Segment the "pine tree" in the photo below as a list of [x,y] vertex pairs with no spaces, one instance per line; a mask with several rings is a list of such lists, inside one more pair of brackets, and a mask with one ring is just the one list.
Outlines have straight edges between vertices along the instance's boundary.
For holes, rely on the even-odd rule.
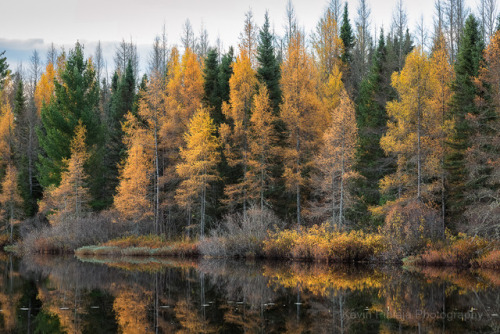
[[467,173],[465,153],[471,146],[470,138],[471,134],[471,126],[467,115],[478,115],[478,110],[475,101],[479,93],[477,86],[474,83],[473,78],[478,76],[480,63],[482,58],[483,46],[481,35],[479,29],[477,20],[471,15],[467,19],[460,45],[455,66],[455,80],[452,85],[453,95],[451,103],[451,113],[454,121],[455,129],[455,133],[451,141],[449,154],[446,161],[447,168],[450,175],[449,180],[450,191],[448,192],[449,198],[450,219],[459,220],[464,207],[464,195],[466,188],[466,177]]
[[80,119],[75,129],[75,135],[71,141],[70,148],[71,153],[69,159],[64,159],[63,164],[64,168],[61,174],[61,181],[59,186],[52,185],[47,188],[44,193],[43,199],[40,203],[40,211],[48,214],[51,224],[57,224],[62,223],[68,218],[82,218],[85,213],[89,211],[90,197],[88,186],[87,186],[89,177],[85,170],[85,165],[88,161],[90,155],[87,150],[86,141],[86,128]]
[[28,103],[25,95],[25,91],[22,79],[19,79],[14,101],[15,129],[14,133],[15,139],[15,158],[17,169],[17,174],[24,206],[24,212],[27,216],[31,216],[36,213],[36,199],[40,194],[37,188],[37,181],[35,177],[34,165],[36,161],[38,147],[36,139],[35,129],[39,124],[39,119],[37,111],[33,103]]
[[346,2],[344,6],[344,10],[342,22],[342,25],[340,29],[340,37],[343,43],[344,49],[343,49],[341,58],[344,64],[350,66],[353,59],[352,50],[355,44],[355,39],[350,22],[349,18],[348,9],[348,3]]
[[2,51],[1,53],[0,51],[0,91],[2,91],[4,87],[4,83],[6,78],[8,77],[9,71],[8,67],[7,59],[4,55],[6,51]]
[[86,145],[93,150],[89,162],[90,188],[94,199],[99,199],[102,183],[102,167],[100,163],[100,157],[102,153],[103,140],[102,129],[98,111],[99,91],[95,79],[95,73],[91,61],[85,61],[82,47],[78,42],[74,49],[70,51],[68,59],[63,65],[58,66],[59,77],[55,82],[55,96],[51,103],[45,105],[42,109],[41,115],[42,127],[38,132],[39,143],[42,150],[39,159],[38,167],[40,184],[46,189],[52,185],[57,187],[61,181],[61,173],[65,167],[64,160],[69,159],[71,152],[70,145],[77,124],[81,120],[88,133]]
[[264,24],[260,30],[257,51],[257,60],[259,64],[257,71],[259,81],[266,85],[268,91],[270,96],[272,107],[276,114],[278,113],[279,105],[281,102],[281,91],[279,83],[281,75],[279,63],[274,51],[274,37],[271,33],[270,29],[270,25],[268,12],[266,12]]
[[216,168],[219,161],[219,140],[216,135],[216,128],[211,118],[209,113],[205,108],[201,108],[194,115],[188,125],[188,130],[185,135],[186,146],[181,151],[182,162],[177,165],[176,170],[179,175],[183,180],[178,188],[176,198],[179,204],[191,211],[195,204],[198,204],[200,208],[200,235],[202,239],[205,233],[206,221],[207,192],[212,182],[216,181],[218,177]]
[[211,109],[211,116],[217,126],[222,123],[223,117],[221,107],[222,109],[222,103],[221,98],[219,92],[219,86],[218,81],[219,73],[218,54],[216,48],[209,48],[207,56],[204,62],[203,74],[204,82],[204,91],[203,102],[206,107]]
[[229,102],[230,90],[229,81],[233,73],[233,69],[232,65],[234,61],[234,50],[231,46],[227,53],[222,56],[221,62],[219,66],[218,83],[218,88],[220,97],[223,102]]
[[111,200],[118,184],[118,165],[123,158],[125,153],[125,147],[123,143],[123,133],[121,124],[124,120],[124,116],[129,112],[133,112],[136,92],[136,87],[134,73],[132,64],[129,60],[124,73],[120,77],[116,70],[113,79],[113,86],[110,99],[109,114],[107,118],[106,144],[104,157],[105,161],[105,185],[102,190],[103,196],[107,199],[105,206],[111,205]]
[[490,38],[490,43],[484,52],[484,58],[479,70],[479,76],[474,80],[479,93],[475,101],[478,112],[474,114],[467,114],[470,128],[470,145],[465,154],[466,168],[467,168],[466,185],[464,196],[466,202],[465,213],[467,220],[467,232],[484,235],[490,237],[499,235],[498,222],[500,218],[499,202],[500,194],[500,78],[500,31],[498,31]]
[[377,49],[374,55],[369,75],[362,81],[357,99],[356,118],[359,133],[355,169],[362,177],[356,183],[356,194],[359,199],[356,210],[360,213],[354,219],[365,225],[369,223],[370,217],[368,208],[380,204],[381,198],[378,185],[382,178],[393,171],[392,159],[388,159],[380,146],[380,137],[385,133],[388,117],[385,109],[386,103],[395,97],[395,93],[390,84],[390,76],[391,72],[387,61],[387,51],[383,31],[381,31]]

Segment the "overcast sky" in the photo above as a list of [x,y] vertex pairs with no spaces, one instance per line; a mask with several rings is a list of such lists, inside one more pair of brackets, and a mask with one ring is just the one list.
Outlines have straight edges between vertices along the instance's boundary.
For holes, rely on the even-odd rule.
[[[190,20],[196,33],[198,33],[202,22],[208,31],[210,41],[213,45],[218,35],[226,46],[237,44],[238,36],[243,26],[244,13],[251,7],[257,25],[262,24],[265,11],[269,10],[271,20],[277,34],[282,35],[284,23],[286,0],[91,0],[2,0],[2,18],[0,22],[0,51],[4,50],[13,70],[21,59],[26,66],[33,49],[38,49],[44,61],[47,47],[52,42],[58,46],[65,45],[67,50],[78,40],[84,43],[87,55],[93,54],[97,40],[102,41],[109,64],[115,49],[115,44],[123,38],[137,42],[143,67],[151,45],[155,36],[160,34],[165,23],[169,45],[179,44],[182,26],[186,19]],[[293,2],[300,26],[308,33],[313,29],[329,1],[325,0],[295,0]],[[414,29],[422,14],[427,25],[431,26],[434,12],[434,0],[403,0],[407,10],[410,29]],[[392,14],[397,0],[367,0],[371,11],[371,19],[372,27],[390,26]],[[349,0],[350,18],[354,24],[359,0]],[[469,0],[469,6],[475,6],[475,0]],[[114,65],[108,64],[110,71]]]

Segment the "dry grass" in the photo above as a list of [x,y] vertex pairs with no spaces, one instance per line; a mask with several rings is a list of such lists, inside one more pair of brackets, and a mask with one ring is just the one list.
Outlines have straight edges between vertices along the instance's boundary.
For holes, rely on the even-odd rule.
[[195,257],[199,255],[198,246],[198,242],[188,241],[176,241],[172,242],[166,241],[163,237],[154,235],[148,235],[144,236],[128,236],[110,240],[99,245],[91,246],[86,246],[76,249],[75,254],[79,256],[159,256]]

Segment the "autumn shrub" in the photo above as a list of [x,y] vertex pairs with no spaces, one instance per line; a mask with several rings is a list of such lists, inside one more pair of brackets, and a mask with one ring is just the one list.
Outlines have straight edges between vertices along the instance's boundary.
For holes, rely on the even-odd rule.
[[500,250],[493,250],[489,252],[480,257],[477,262],[477,265],[482,268],[493,269],[500,269]]
[[262,256],[262,246],[264,241],[267,237],[268,231],[272,230],[279,229],[282,223],[271,210],[266,209],[261,210],[253,205],[247,212],[246,217],[240,213],[233,214],[225,216],[219,227],[213,230],[210,236],[200,241],[200,251],[202,255],[213,257],[249,257]]
[[264,241],[263,246],[263,251],[266,257],[271,258],[286,258],[291,256],[292,249],[293,249],[300,233],[300,229],[286,229],[281,231],[270,233],[268,239]]
[[386,205],[386,213],[385,222],[380,232],[387,237],[389,247],[387,251],[391,253],[385,255],[389,257],[401,257],[417,253],[423,249],[430,239],[435,239],[439,233],[439,214],[436,209],[420,201],[414,200],[410,201],[397,201],[391,204]]
[[301,260],[308,260],[338,262],[356,262],[373,260],[384,250],[385,240],[383,236],[376,234],[366,234],[361,231],[353,231],[349,232],[341,231],[331,231],[329,225],[315,225],[309,228],[299,228],[291,230],[289,229],[270,234],[268,239],[264,243],[263,251],[266,257],[275,258],[289,258]]
[[489,253],[492,243],[485,239],[477,236],[469,236],[461,233],[457,236],[448,236],[446,243],[441,243],[429,244],[421,254],[409,259],[412,263],[420,265],[447,266],[451,266],[468,267],[486,261],[483,263],[494,263],[494,255],[488,257],[489,254],[493,254],[499,251],[494,251]]
[[9,243],[10,237],[8,234],[0,234],[0,250],[4,248],[3,247]]

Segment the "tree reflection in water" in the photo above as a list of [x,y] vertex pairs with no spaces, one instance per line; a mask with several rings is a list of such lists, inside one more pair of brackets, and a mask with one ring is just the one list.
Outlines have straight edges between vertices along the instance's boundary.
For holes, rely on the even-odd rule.
[[2,276],[0,280],[0,332],[49,333],[239,333],[305,333],[391,333],[410,332],[465,333],[473,331],[492,332],[500,331],[500,282],[497,271],[471,271],[461,272],[451,269],[429,268],[406,270],[396,267],[329,266],[316,264],[209,260],[196,261],[188,260],[120,258],[96,258],[80,261],[72,257],[26,257],[20,260],[4,255],[0,259]]

